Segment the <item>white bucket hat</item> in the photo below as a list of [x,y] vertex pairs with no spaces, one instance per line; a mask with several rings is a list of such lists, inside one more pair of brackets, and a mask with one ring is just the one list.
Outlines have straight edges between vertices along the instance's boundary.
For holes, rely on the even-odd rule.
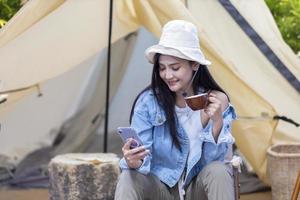
[[197,29],[195,25],[189,22],[182,20],[173,20],[168,22],[168,23],[164,25],[160,39],[159,44],[150,47],[146,49],[145,53],[146,57],[150,63],[154,64],[154,57],[157,52],[164,55],[168,55],[188,60],[195,61],[203,65],[209,65],[212,63],[205,58],[200,48]]

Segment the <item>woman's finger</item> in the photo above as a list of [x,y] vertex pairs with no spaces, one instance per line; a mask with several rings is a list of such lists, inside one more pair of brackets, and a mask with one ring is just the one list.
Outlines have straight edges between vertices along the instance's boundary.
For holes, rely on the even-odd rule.
[[216,97],[210,96],[208,99],[210,103],[221,103],[221,101]]
[[145,151],[135,154],[130,157],[132,160],[139,160],[143,159],[149,154],[149,150],[145,150]]
[[211,93],[210,91],[209,96],[216,97],[218,96],[212,92]]
[[130,153],[133,154],[143,151],[144,151],[147,149],[143,146],[139,146],[141,147],[137,147],[130,150]]
[[218,108],[215,106],[211,105],[207,107],[204,111],[209,117],[213,116],[217,111]]
[[135,154],[146,151],[145,147],[143,146],[139,147],[133,149],[127,150],[124,152],[123,151],[124,157],[128,159],[128,158],[133,156]]
[[221,108],[221,104],[219,103],[212,103],[209,105],[209,109],[213,109],[217,110],[217,109]]
[[124,145],[122,149],[123,150],[123,154],[125,150],[130,150],[130,146],[133,139],[131,138],[129,138]]
[[133,154],[129,154],[125,156],[126,160],[135,162],[139,160],[143,159],[149,154],[149,150],[145,150],[145,151]]

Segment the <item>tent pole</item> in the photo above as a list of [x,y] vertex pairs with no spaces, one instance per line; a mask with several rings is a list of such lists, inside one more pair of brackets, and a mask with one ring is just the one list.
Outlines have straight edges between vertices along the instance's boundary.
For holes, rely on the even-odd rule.
[[110,0],[110,5],[109,10],[110,8],[109,15],[109,27],[108,42],[107,61],[107,72],[106,81],[107,79],[106,86],[106,99],[105,116],[105,120],[104,133],[104,137],[103,152],[106,153],[107,151],[108,134],[108,130],[109,112],[109,100],[110,92],[109,94],[110,88],[110,69],[111,51],[111,44],[112,26],[112,22],[113,4],[113,0]]

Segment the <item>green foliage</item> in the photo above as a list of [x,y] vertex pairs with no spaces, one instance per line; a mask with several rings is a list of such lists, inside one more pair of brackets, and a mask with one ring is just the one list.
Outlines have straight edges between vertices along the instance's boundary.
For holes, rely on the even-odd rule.
[[6,21],[1,19],[0,20],[0,28],[4,26],[6,23]]
[[7,21],[20,9],[22,5],[21,4],[21,0],[0,0],[0,22],[1,20],[0,28],[4,25],[3,21]]
[[300,0],[265,0],[273,15],[281,33],[283,37],[286,42],[293,50],[296,53],[300,52]]

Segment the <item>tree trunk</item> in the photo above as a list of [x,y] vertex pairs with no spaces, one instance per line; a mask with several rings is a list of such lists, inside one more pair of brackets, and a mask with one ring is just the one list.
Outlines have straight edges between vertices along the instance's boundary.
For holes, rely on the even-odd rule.
[[100,153],[95,154],[69,154],[59,155],[53,158],[49,164],[49,171],[50,183],[49,194],[51,200],[106,200],[113,199],[119,173],[120,173],[118,164],[119,158],[115,154],[107,153],[108,154]]

